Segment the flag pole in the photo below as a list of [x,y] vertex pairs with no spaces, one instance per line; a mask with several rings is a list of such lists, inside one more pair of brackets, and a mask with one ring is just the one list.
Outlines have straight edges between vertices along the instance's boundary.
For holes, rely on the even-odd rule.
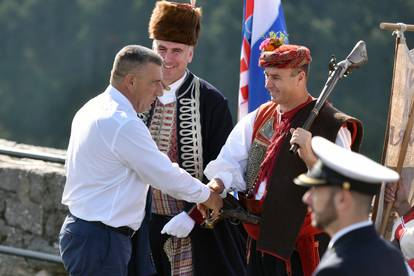
[[381,23],[380,24],[380,29],[384,30],[393,31],[400,31],[404,32],[405,31],[414,32],[414,25],[407,24],[401,23],[393,23],[383,22]]
[[[395,43],[394,56],[393,73],[391,87],[391,91],[390,100],[388,108],[387,119],[384,138],[383,148],[381,158],[381,164],[384,164],[387,150],[389,135],[390,114],[391,112],[393,94],[394,80],[396,69],[396,59],[398,50],[398,46],[400,42],[400,37],[398,34],[396,37]],[[380,195],[375,196],[375,197],[372,215],[371,219],[375,224],[377,217],[380,204],[379,199],[380,201]],[[389,27],[391,23],[386,23],[382,22],[380,25],[380,29],[385,30],[390,30],[395,31],[395,29],[389,29]],[[379,228],[380,226],[381,228],[382,221],[382,217],[381,219]]]
[[[405,31],[414,31],[414,25],[408,25],[401,23],[388,23],[384,22],[379,25],[382,30],[390,30],[397,34],[396,39],[395,48],[394,63],[391,94],[388,112],[386,130],[384,141],[383,151],[381,160],[384,165],[387,151],[389,131],[390,115],[392,104],[392,100],[394,92],[394,79],[396,67],[396,61],[398,46],[402,41],[405,41],[404,34]],[[399,152],[397,164],[396,171],[401,175],[407,151],[409,141],[412,131],[414,120],[414,110],[413,105],[414,101],[412,101],[411,108],[409,116],[403,137],[402,144]],[[391,201],[393,202],[386,203],[380,226],[379,232],[383,237],[386,233],[387,227],[391,211],[395,202]],[[375,200],[373,215],[374,222],[378,214],[379,203],[379,197],[377,196]],[[396,194],[399,187],[399,183],[397,183],[392,185],[397,185],[395,190]]]
[[[409,141],[412,131],[414,120],[414,113],[413,102],[412,100],[411,107],[409,117],[404,134],[401,147],[399,153],[397,166],[396,171],[401,175],[402,170],[407,151]],[[390,202],[385,204],[385,211],[383,217],[383,221],[381,225],[380,232],[380,233],[383,237],[385,234],[389,219],[390,214],[394,204],[394,201]],[[397,192],[399,188],[400,182],[396,183],[392,185],[396,185],[395,193],[397,194]]]

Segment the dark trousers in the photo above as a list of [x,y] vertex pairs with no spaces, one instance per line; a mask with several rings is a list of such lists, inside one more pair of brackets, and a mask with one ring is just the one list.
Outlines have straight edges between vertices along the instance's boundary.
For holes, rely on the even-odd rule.
[[[247,276],[288,276],[286,266],[284,261],[269,254],[264,253],[256,250],[256,241],[251,239],[250,252],[250,258],[247,265]],[[294,251],[290,259],[291,263],[292,276],[302,276],[303,273],[299,256],[298,252]]]
[[59,242],[60,252],[64,266],[70,276],[93,276],[97,275],[104,276],[123,276],[127,275],[127,270],[128,262],[131,256],[131,242],[130,237],[93,222],[89,222],[75,217],[69,214],[65,220],[59,236]]

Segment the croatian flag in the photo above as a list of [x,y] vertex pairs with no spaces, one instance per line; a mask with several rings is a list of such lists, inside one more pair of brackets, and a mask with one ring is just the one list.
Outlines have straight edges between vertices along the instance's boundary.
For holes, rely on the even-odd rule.
[[240,70],[239,98],[238,119],[240,119],[248,113],[254,110],[260,105],[271,99],[265,88],[263,69],[258,66],[258,62],[260,54],[259,47],[261,43],[270,32],[282,32],[287,34],[287,30],[282,7],[280,0],[244,0],[244,6],[243,29],[242,27],[243,36],[241,53]]

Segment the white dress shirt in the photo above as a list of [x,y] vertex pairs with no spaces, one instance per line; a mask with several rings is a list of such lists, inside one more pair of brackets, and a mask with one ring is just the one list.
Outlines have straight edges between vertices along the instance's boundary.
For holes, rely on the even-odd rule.
[[145,214],[145,204],[147,192],[150,185],[176,198],[191,202],[200,203],[208,199],[210,192],[208,187],[192,177],[175,163],[171,163],[168,157],[159,151],[146,126],[138,117],[132,105],[127,98],[116,89],[110,85],[105,91],[85,104],[76,114],[73,120],[70,140],[67,155],[66,167],[67,177],[62,199],[62,203],[68,206],[71,213],[77,217],[89,221],[100,221],[113,227],[128,226],[136,230],[140,227]]
[[[232,191],[246,191],[246,185],[244,177],[247,164],[249,151],[252,143],[253,128],[258,108],[256,110],[248,114],[239,121],[234,128],[227,139],[225,144],[222,148],[217,158],[209,163],[205,169],[204,173],[208,179],[217,178],[221,179],[225,187],[225,192]],[[341,127],[337,135],[335,143],[345,148],[350,148],[351,142],[351,135],[348,129],[344,127]],[[256,196],[257,201],[261,199],[265,191],[266,184],[264,180],[259,186]]]
[[177,89],[179,89],[184,81],[188,73],[186,70],[182,77],[173,83],[169,85],[169,90],[163,90],[163,95],[158,97],[159,101],[163,104],[166,105],[168,104],[176,101],[176,93]]

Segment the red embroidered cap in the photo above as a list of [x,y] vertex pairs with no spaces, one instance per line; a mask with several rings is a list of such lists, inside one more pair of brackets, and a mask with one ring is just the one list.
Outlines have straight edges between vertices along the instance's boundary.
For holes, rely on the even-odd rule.
[[268,51],[269,47],[268,47],[264,46],[261,54],[259,60],[259,66],[264,67],[292,68],[297,68],[310,63],[312,59],[311,56],[310,51],[307,47],[299,45],[284,44],[276,48],[274,47],[270,47],[275,49]]

